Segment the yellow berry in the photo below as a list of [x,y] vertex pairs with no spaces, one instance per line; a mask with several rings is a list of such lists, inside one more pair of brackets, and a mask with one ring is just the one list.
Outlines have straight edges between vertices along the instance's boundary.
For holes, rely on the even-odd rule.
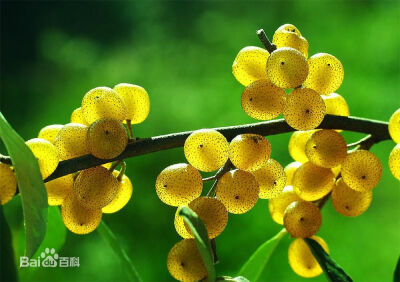
[[286,186],[278,196],[269,200],[269,211],[272,218],[275,222],[282,225],[283,223],[283,218],[284,212],[288,205],[292,203],[293,202],[301,200],[299,196],[294,191],[292,186]]
[[64,200],[61,207],[61,213],[63,221],[66,227],[72,232],[78,234],[87,234],[95,230],[100,223],[102,218],[102,213],[100,208],[94,209],[90,209],[85,207],[81,205],[79,201],[75,198],[73,193],[69,193]]
[[16,193],[17,184],[17,180],[15,175],[11,167],[3,163],[0,163],[0,204],[4,205],[5,204],[11,200]]
[[49,125],[41,129],[38,135],[38,138],[44,139],[54,144],[54,141],[58,133],[61,129],[63,126],[64,125],[56,124],[54,125]]
[[26,140],[26,144],[30,149],[38,161],[38,162],[43,179],[47,178],[50,174],[54,172],[57,167],[59,162],[59,158],[56,147],[48,141],[44,139],[39,138],[35,138],[27,141]]
[[393,149],[390,154],[389,157],[389,168],[394,177],[400,180],[400,144],[397,144]]
[[295,191],[303,200],[310,201],[314,201],[319,199],[328,194],[332,189],[334,185],[335,181],[335,177],[333,173],[330,169],[321,167],[315,165],[310,162],[306,162],[299,167],[296,172],[293,179],[293,186]]
[[60,159],[63,160],[69,159],[88,154],[89,152],[87,148],[86,140],[88,127],[85,125],[74,123],[71,123],[64,125],[57,135],[54,141],[54,145],[56,146]]
[[285,101],[285,92],[283,89],[276,86],[266,79],[262,79],[253,82],[245,88],[242,94],[241,100],[241,104],[243,109],[247,115],[253,118],[260,120],[269,120],[274,118],[278,116],[282,113]]
[[198,170],[189,164],[184,163],[180,163],[166,167],[158,176],[156,182],[156,192],[161,201],[172,206],[177,206],[191,201],[199,197],[201,194],[203,186],[202,177]]
[[304,201],[295,201],[290,204],[285,210],[283,219],[284,225],[287,230],[293,237],[306,238],[311,236],[315,234],[319,229],[322,223],[322,216],[320,210],[317,206],[310,202]]
[[61,205],[63,202],[65,198],[72,190],[73,185],[74,181],[73,174],[68,174],[68,175],[55,179],[44,184],[46,188],[48,197],[48,203],[50,206],[54,206]]
[[82,101],[82,110],[84,119],[89,125],[96,121],[103,118],[112,118],[117,120],[121,122],[127,118],[127,110],[125,105],[120,95],[114,90],[110,88],[106,87],[97,87],[87,92]]
[[245,213],[254,207],[258,199],[260,190],[257,182],[254,176],[250,173],[245,171],[239,170],[234,170],[226,173],[220,178],[217,184],[216,189],[216,198],[222,202],[225,206],[228,212],[235,214],[241,214]]
[[365,192],[371,190],[377,186],[381,178],[382,174],[382,166],[380,161],[375,154],[366,150],[358,150],[352,152],[348,154],[342,165],[341,172],[342,177],[344,181],[350,188],[360,192]]
[[321,96],[324,101],[326,108],[326,114],[336,115],[341,116],[349,116],[350,114],[349,108],[347,103],[345,99],[340,95],[336,93],[332,93],[328,95],[321,95]]
[[341,165],[337,165],[339,166],[336,166],[332,168],[331,169],[334,174],[335,178],[336,177],[340,174],[341,170]]
[[181,209],[183,206],[187,206],[185,203],[177,208],[174,219],[174,225],[175,229],[180,236],[185,239],[192,238],[192,235],[187,231],[183,217],[179,215],[180,208]]
[[267,78],[266,69],[266,64],[269,54],[267,50],[257,47],[249,46],[240,50],[235,59],[232,66],[232,72],[235,77],[242,85],[246,86],[255,81],[261,79]]
[[[310,278],[315,277],[322,274],[322,270],[317,260],[316,260],[308,246],[304,240],[300,238],[297,238],[290,244],[288,253],[289,263],[293,271],[298,275],[306,278]],[[316,240],[320,246],[329,254],[329,250],[327,245],[325,241],[320,237],[316,236],[312,236],[311,239]]]
[[201,171],[209,172],[214,171],[218,169],[224,165],[228,159],[229,144],[225,137],[220,133],[212,129],[202,129],[195,131],[189,135],[184,144],[184,153],[187,160],[190,164],[196,168]]
[[279,48],[286,47],[290,47],[295,49],[299,51],[307,58],[308,56],[308,47],[309,45],[307,40],[303,37],[295,26],[290,24],[285,24],[277,29],[274,34],[272,43],[276,45],[278,49]]
[[320,94],[324,94],[326,95],[335,92],[339,88],[342,83],[344,76],[344,72],[343,67],[341,63],[337,58],[332,55],[325,53],[319,53],[314,55],[308,59],[309,72],[306,80],[304,83],[304,87],[310,88],[314,90]]
[[88,130],[87,135],[86,143],[89,151],[92,155],[100,159],[111,159],[116,157],[120,155],[125,149],[128,142],[128,137],[125,129],[121,122],[118,121],[118,120],[106,118],[105,119],[101,119],[91,124]]
[[170,273],[176,280],[183,281],[199,281],[204,279],[207,275],[207,271],[205,267],[201,256],[197,247],[196,243],[194,239],[184,239],[179,242],[173,246],[168,255],[167,262],[167,266]]
[[310,130],[308,131],[296,131],[292,134],[290,139],[289,142],[288,148],[290,156],[296,161],[302,163],[308,162],[308,158],[305,152],[305,150],[306,144],[309,138],[316,130]]
[[334,130],[320,130],[313,133],[308,140],[306,144],[306,154],[310,162],[318,166],[327,168],[331,168],[335,167],[339,165],[343,162],[347,155],[347,147],[346,143],[344,139],[339,133]]
[[307,60],[302,53],[295,49],[288,47],[282,47],[272,52],[267,61],[267,74],[271,82],[277,86],[282,88],[291,89],[299,86],[306,80],[308,73],[308,67]]
[[299,36],[301,36],[302,35],[300,31],[297,27],[292,24],[285,24],[281,26],[275,31],[278,32],[283,32],[281,31],[289,32],[293,33]]
[[81,171],[75,180],[73,187],[73,192],[78,201],[85,207],[94,209],[99,208],[101,209],[109,204],[117,194],[119,183],[115,176],[109,171],[105,168],[101,166],[97,166]]
[[285,186],[286,180],[286,175],[284,170],[280,163],[273,159],[269,159],[266,164],[265,164],[258,169],[252,172],[255,177],[256,181],[258,182],[260,191],[259,196],[262,199],[268,199],[277,197],[282,191]]
[[[132,195],[133,187],[131,182],[129,178],[125,175],[123,175],[121,180],[118,180],[118,187],[117,192],[113,199],[109,204],[102,208],[102,212],[105,213],[114,213],[122,209],[129,201]],[[117,177],[119,173],[119,171],[114,170],[113,173],[114,176]]]
[[352,189],[347,186],[341,177],[336,183],[332,191],[331,197],[333,205],[337,212],[343,215],[348,216],[354,217],[360,215],[366,211],[369,207],[371,203],[372,199],[372,191],[363,192],[359,192]]
[[83,115],[83,112],[81,107],[79,107],[72,112],[70,120],[71,123],[77,123],[81,124],[88,125],[88,124],[85,119]]
[[[223,232],[226,226],[228,221],[228,212],[226,208],[223,203],[219,200],[214,198],[206,197],[199,197],[188,204],[189,208],[191,208],[199,217],[203,221],[205,225],[210,239],[214,238]],[[191,237],[193,237],[192,232],[185,222],[185,226]]]
[[301,89],[296,89],[290,93],[291,94],[287,97],[283,113],[285,120],[291,127],[297,130],[310,130],[315,128],[319,126],[324,118],[326,112],[326,108],[323,100],[319,94],[313,90],[308,88],[303,88]]
[[292,185],[293,183],[293,177],[298,168],[303,164],[301,163],[296,161],[288,164],[284,169],[284,171],[286,175],[286,185]]
[[388,127],[390,135],[394,142],[399,143],[400,143],[400,109],[399,109],[394,112],[389,121],[389,125]]
[[266,163],[270,156],[271,152],[271,146],[268,140],[261,135],[253,134],[242,134],[235,137],[231,142],[229,146],[229,158],[234,166],[239,169],[247,171],[252,171],[256,170]]

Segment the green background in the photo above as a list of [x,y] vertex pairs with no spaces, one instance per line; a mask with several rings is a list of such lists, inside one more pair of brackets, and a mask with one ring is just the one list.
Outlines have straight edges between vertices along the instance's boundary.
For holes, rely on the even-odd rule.
[[[243,87],[231,75],[231,65],[238,51],[245,46],[261,46],[254,31],[262,27],[270,37],[280,25],[289,22],[295,24],[309,41],[309,55],[319,52],[331,53],[341,60],[345,70],[345,79],[338,92],[346,98],[352,115],[386,121],[399,106],[399,87],[400,7],[398,1],[275,1],[271,2],[247,1],[176,2],[172,1],[128,2],[7,2],[1,1],[1,110],[11,124],[25,140],[36,137],[40,129],[49,124],[65,124],[87,91],[98,86],[113,86],[118,83],[125,82],[141,85],[148,91],[151,101],[150,115],[145,122],[134,127],[135,136],[146,137],[201,128],[233,125],[256,122],[245,115],[240,105],[240,98]],[[328,243],[332,255],[355,281],[390,281],[400,252],[400,185],[389,172],[387,158],[395,143],[386,141],[372,147],[383,163],[384,173],[380,184],[374,191],[374,199],[368,211],[358,218],[347,218],[337,213],[329,202],[323,210],[323,224],[319,233]],[[156,196],[154,185],[158,173],[168,165],[185,161],[182,148],[129,159],[127,174],[132,180],[134,187],[133,197],[127,206],[116,214],[104,215],[103,219],[115,233],[145,281],[167,281],[172,279],[167,270],[166,257],[171,247],[180,240],[173,227],[174,208],[163,204]],[[127,280],[127,276],[118,259],[96,231],[84,237],[68,232],[66,243],[59,252],[61,256],[80,257],[80,268],[30,270],[21,276],[22,280],[74,281],[92,280],[107,281]],[[230,215],[227,229],[216,239],[220,262],[217,266],[217,275],[235,275],[239,268],[259,245],[279,231],[281,227],[270,219],[267,200],[260,200],[251,211],[243,215]],[[286,237],[279,246],[262,276],[263,281],[304,281],[293,273],[287,262],[287,250],[291,239]],[[284,165],[291,162],[286,146],[291,134],[268,137],[272,145],[272,157]],[[357,140],[363,135],[344,133],[348,142]],[[20,218],[19,212],[7,213],[12,215],[10,221]],[[326,281],[322,275],[309,281]],[[12,207],[4,206],[5,212]]]

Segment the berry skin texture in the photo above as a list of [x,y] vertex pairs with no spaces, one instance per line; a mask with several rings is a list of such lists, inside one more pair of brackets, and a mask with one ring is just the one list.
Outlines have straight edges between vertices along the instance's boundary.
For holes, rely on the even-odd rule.
[[238,169],[248,171],[252,171],[256,170],[266,163],[270,156],[271,152],[271,147],[270,143],[267,139],[260,135],[254,134],[242,134],[235,137],[231,142],[229,146],[229,158],[234,166]]
[[281,26],[275,31],[275,33],[284,31],[286,32],[290,32],[296,34],[298,36],[302,36],[302,35],[300,31],[297,27],[292,24],[285,24]]
[[[226,208],[223,203],[219,200],[214,198],[206,197],[199,197],[188,204],[188,207],[192,209],[200,218],[204,222],[210,239],[217,237],[225,228],[227,224],[228,220],[228,212]],[[185,222],[185,227],[193,239],[192,232]]]
[[177,280],[182,281],[199,281],[204,279],[207,275],[207,271],[205,267],[201,256],[198,250],[196,243],[194,239],[184,239],[179,242],[173,246],[168,255],[167,262],[167,266],[168,270],[173,277]]
[[175,229],[179,235],[180,236],[183,238],[187,239],[192,238],[192,235],[187,231],[183,217],[179,215],[179,213],[180,209],[184,206],[188,206],[185,204],[180,206],[179,206],[176,211],[174,219],[174,225]]
[[232,72],[234,76],[242,85],[247,86],[251,83],[257,80],[267,78],[266,68],[266,64],[269,54],[267,50],[257,47],[249,46],[240,50],[235,59],[232,66]]
[[341,171],[342,177],[344,181],[350,188],[360,192],[364,192],[369,191],[376,187],[381,179],[382,173],[382,165],[380,161],[375,154],[369,151],[365,150],[358,150],[348,154],[345,160],[342,165]]
[[308,47],[309,45],[307,40],[303,37],[295,26],[290,24],[285,24],[277,29],[274,34],[272,43],[276,45],[278,49],[279,48],[286,47],[290,47],[295,49],[299,51],[307,58],[308,56]]
[[286,182],[286,175],[284,170],[280,163],[273,159],[269,159],[262,167],[257,170],[252,172],[255,178],[259,185],[260,189],[259,197],[262,199],[268,199],[277,197],[282,191],[285,186]]
[[3,205],[10,201],[12,199],[16,192],[17,184],[17,180],[15,175],[12,169],[7,165],[3,163],[0,163],[0,180],[1,178],[0,187],[0,204]]
[[372,191],[363,192],[359,192],[352,189],[347,186],[341,177],[336,183],[333,189],[331,194],[332,200],[333,205],[337,212],[341,214],[346,216],[353,217],[358,216],[365,212],[369,207],[371,203],[372,199]]
[[92,155],[100,159],[111,159],[116,157],[120,155],[125,149],[127,145],[128,141],[128,137],[125,129],[121,122],[118,121],[118,120],[106,118],[105,119],[101,119],[91,124],[87,132],[86,145],[87,143],[88,150]]
[[[129,178],[125,175],[123,175],[121,180],[118,180],[118,189],[116,194],[112,201],[109,204],[102,208],[102,212],[105,213],[109,214],[110,213],[114,213],[122,209],[129,201],[131,199],[133,188],[132,184]],[[118,177],[119,171],[114,170],[113,173],[114,177]]]
[[293,186],[295,191],[299,196],[301,198],[306,201],[314,201],[320,199],[329,193],[333,188],[335,181],[335,177],[333,173],[330,169],[321,167],[315,165],[308,161],[298,168],[294,176],[293,181]]
[[341,86],[344,76],[344,72],[343,67],[341,63],[337,58],[332,55],[325,53],[319,53],[314,55],[308,59],[309,73],[307,79],[304,83],[304,87],[313,89],[320,94],[327,95],[334,92]]
[[308,88],[303,88],[301,89],[296,89],[290,93],[286,100],[285,106],[283,112],[284,117],[286,122],[293,128],[297,130],[310,130],[315,128],[319,126],[324,118],[326,111],[325,103],[319,94],[313,90]]
[[48,197],[48,203],[50,206],[54,206],[61,205],[63,202],[66,196],[72,191],[73,183],[74,183],[73,174],[68,174],[68,175],[55,179],[44,184],[46,188]]
[[316,233],[319,229],[322,223],[322,216],[320,211],[318,207],[311,202],[303,201],[297,201],[290,204],[285,210],[283,219],[284,225],[287,230],[293,237],[304,238],[310,237]]
[[399,109],[395,111],[389,120],[389,124],[388,129],[389,129],[389,133],[393,141],[398,144],[399,142],[400,144],[400,109]]
[[49,125],[41,129],[38,135],[38,138],[44,139],[54,144],[54,141],[56,136],[63,126],[64,125],[56,124],[54,125]]
[[216,198],[222,202],[225,206],[228,212],[235,214],[242,214],[247,212],[254,207],[259,197],[260,189],[255,177],[250,173],[245,171],[239,170],[234,170],[226,173],[220,178],[217,184],[216,189]]
[[[143,87],[136,85],[125,83],[120,83],[113,88],[122,98],[126,106],[127,114],[126,120],[130,120],[132,124],[138,124],[143,122],[148,116],[150,109],[150,102],[149,95]],[[126,123],[126,121],[123,122]]]
[[350,114],[349,108],[347,103],[345,99],[340,95],[336,93],[332,93],[328,95],[323,95],[321,96],[324,101],[326,108],[326,114],[336,115],[343,116],[349,116]]
[[318,166],[327,168],[331,168],[335,167],[339,165],[343,162],[347,155],[347,147],[346,143],[344,139],[339,133],[334,130],[320,130],[313,133],[308,140],[306,144],[306,149],[305,151],[309,161]]
[[184,146],[184,153],[187,160],[190,164],[200,171],[209,172],[215,171],[224,165],[228,159],[229,143],[223,135],[217,131],[210,129],[201,129],[193,132],[186,140]]
[[89,152],[87,148],[86,140],[88,127],[85,125],[74,123],[69,123],[62,127],[62,128],[57,135],[54,141],[54,145],[56,146],[59,156],[61,160],[65,160],[88,154]]
[[306,144],[309,138],[315,131],[316,130],[310,130],[308,131],[296,131],[292,134],[290,139],[289,142],[288,148],[290,156],[296,161],[302,163],[308,162],[308,158],[305,152],[305,150]]
[[76,234],[87,234],[93,231],[97,228],[100,223],[102,218],[102,214],[101,209],[90,209],[85,207],[81,205],[79,201],[75,198],[73,193],[69,193],[66,197],[62,204],[61,209],[61,213],[64,224],[70,231]]
[[283,225],[283,218],[284,212],[288,205],[296,201],[300,201],[301,199],[294,191],[292,186],[286,186],[280,194],[275,198],[270,199],[269,202],[269,211],[272,218],[275,222],[281,225]]
[[198,170],[189,164],[184,163],[180,163],[166,167],[158,176],[156,182],[156,192],[161,201],[168,205],[177,206],[187,203],[199,197],[201,194],[203,187],[202,177]]
[[89,125],[84,118],[82,109],[83,108],[79,107],[72,112],[70,120],[71,123],[77,123],[85,125]]
[[393,149],[390,154],[389,157],[389,168],[394,177],[400,180],[400,144],[397,144]]
[[96,121],[103,118],[112,118],[117,120],[121,122],[127,118],[127,110],[122,98],[116,91],[110,88],[106,87],[98,87],[93,89],[86,93],[82,101],[82,110],[84,119],[89,125]]
[[[307,278],[311,278],[320,275],[323,271],[320,266],[318,262],[313,255],[307,244],[303,239],[297,238],[291,243],[289,247],[288,254],[289,263],[293,271],[298,275]],[[327,245],[325,241],[320,237],[316,236],[312,236],[311,239],[317,241],[325,251],[329,254],[329,250]]]
[[286,185],[292,185],[293,183],[293,177],[298,168],[303,164],[299,162],[290,162],[284,169],[284,171],[286,175]]
[[30,149],[38,161],[38,162],[43,179],[47,178],[50,174],[54,172],[57,167],[59,162],[59,158],[56,147],[51,143],[48,140],[37,138],[26,141],[26,144]]
[[260,120],[270,120],[278,116],[282,113],[285,101],[286,96],[284,90],[276,86],[266,79],[262,79],[253,82],[245,88],[242,94],[241,100],[241,104],[243,109],[247,115],[255,119]]
[[102,208],[108,205],[113,199],[116,195],[118,190],[119,185],[118,181],[114,175],[105,168],[101,166],[91,168],[81,171],[75,180],[73,187],[73,192],[80,204],[86,207],[91,209],[95,209]]
[[299,86],[306,80],[308,73],[308,67],[307,60],[302,53],[295,49],[288,47],[284,47],[278,49],[271,53],[267,61],[267,73],[268,77],[272,83],[279,87],[287,89],[291,89]]

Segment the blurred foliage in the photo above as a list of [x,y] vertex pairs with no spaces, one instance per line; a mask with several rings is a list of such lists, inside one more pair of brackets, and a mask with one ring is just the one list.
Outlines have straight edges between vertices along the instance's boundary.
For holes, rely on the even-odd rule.
[[[199,128],[233,125],[254,122],[241,110],[240,97],[243,88],[231,75],[231,66],[236,54],[242,47],[250,45],[261,46],[254,31],[263,27],[270,37],[281,24],[289,22],[295,24],[310,43],[310,54],[327,51],[340,59],[345,69],[345,80],[338,92],[346,98],[352,115],[385,120],[399,107],[400,36],[398,31],[400,14],[400,1],[364,1],[159,1],[123,1],[1,2],[1,89],[0,109],[13,127],[26,139],[35,137],[41,128],[48,124],[67,123],[72,111],[80,105],[81,98],[88,90],[97,86],[113,86],[121,81],[142,85],[148,91],[152,103],[149,117],[144,123],[134,127],[135,136],[146,137]],[[394,267],[400,252],[400,185],[390,174],[387,163],[388,155],[394,145],[390,140],[372,147],[383,163],[384,172],[380,186],[375,190],[372,205],[366,213],[356,218],[346,218],[335,212],[330,201],[323,210],[323,225],[319,233],[328,243],[332,255],[355,281],[388,281],[392,279]],[[154,185],[157,174],[168,165],[185,161],[182,148],[129,159],[127,175],[132,179],[134,190],[131,202],[120,212],[103,217],[127,251],[144,281],[172,281],[167,269],[166,260],[170,248],[180,239],[173,227],[174,208],[164,205],[156,196]],[[30,280],[63,281],[120,281],[128,277],[118,259],[96,231],[84,237],[68,232],[66,243],[59,253],[63,256],[80,257],[80,268],[31,270]],[[216,240],[220,262],[217,266],[217,275],[234,275],[258,246],[277,233],[281,228],[269,217],[267,200],[260,200],[250,212],[244,215],[231,215],[226,230]],[[277,248],[262,276],[262,280],[277,281],[304,281],[290,270],[287,260],[287,249],[291,239],[286,236]],[[272,156],[284,165],[291,161],[286,147],[290,134],[268,137],[272,144]],[[345,138],[350,142],[363,136],[359,134],[345,133]],[[326,281],[322,275],[309,281]]]

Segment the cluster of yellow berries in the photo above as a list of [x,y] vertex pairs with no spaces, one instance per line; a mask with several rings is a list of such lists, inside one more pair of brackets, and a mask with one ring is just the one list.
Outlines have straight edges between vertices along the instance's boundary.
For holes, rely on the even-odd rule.
[[[137,124],[142,122],[147,118],[150,107],[149,97],[145,89],[139,86],[125,83],[117,84],[113,89],[106,87],[98,87],[87,92],[83,98],[81,106],[72,112],[70,123],[63,125],[49,125],[40,130],[38,137],[27,141],[27,145],[37,159],[43,180],[54,172],[60,161],[90,154],[100,159],[112,159],[118,157],[124,150],[128,143],[128,133],[123,124],[127,124],[127,128],[129,133],[131,124]],[[70,231],[79,234],[87,234],[96,229],[100,222],[103,213],[113,213],[123,208],[131,198],[133,188],[130,179],[124,174],[125,166],[119,171],[113,169],[119,164],[108,163],[103,166],[94,167],[50,181],[45,184],[48,197],[48,204],[52,206],[61,205],[62,218],[65,225]],[[5,184],[2,180],[1,195],[1,203],[3,204],[9,201],[15,194],[17,182],[11,168],[4,164],[0,164],[0,171],[1,179],[8,179]]]

